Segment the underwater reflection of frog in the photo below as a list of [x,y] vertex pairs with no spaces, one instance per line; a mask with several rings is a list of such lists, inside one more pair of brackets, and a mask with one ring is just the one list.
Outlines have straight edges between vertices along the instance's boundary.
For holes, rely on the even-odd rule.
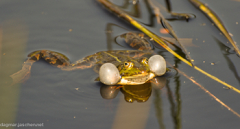
[[49,63],[63,70],[68,71],[80,69],[90,68],[94,67],[95,72],[99,73],[99,78],[95,79],[107,85],[137,85],[142,84],[148,81],[156,76],[162,76],[166,71],[166,63],[163,57],[159,55],[154,55],[152,48],[149,42],[146,41],[143,34],[139,33],[133,33],[129,32],[129,33],[124,34],[125,40],[128,45],[139,50],[120,50],[102,51],[86,57],[71,64],[66,56],[60,53],[48,50],[38,50],[33,52],[28,55],[29,58],[27,60],[23,65],[22,70],[10,76],[13,78],[13,83],[16,83],[25,80],[29,77],[32,64],[42,58],[46,60]]
[[149,98],[150,97],[152,92],[152,88],[161,89],[165,86],[167,81],[166,77],[156,77],[158,78],[154,78],[154,82],[157,82],[155,83],[146,83],[139,85],[125,85],[120,87],[122,88],[117,88],[116,86],[102,85],[100,89],[100,93],[102,97],[102,98],[107,99],[114,99],[118,94],[120,90],[124,95],[125,101],[131,103],[135,102],[133,101],[142,102],[146,102]]

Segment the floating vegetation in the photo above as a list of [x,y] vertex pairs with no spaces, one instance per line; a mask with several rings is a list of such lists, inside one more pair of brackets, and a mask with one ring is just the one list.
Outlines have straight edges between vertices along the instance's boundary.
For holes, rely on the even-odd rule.
[[240,58],[240,51],[238,47],[231,37],[229,33],[218,16],[209,8],[203,3],[197,0],[189,0],[192,4],[198,8],[207,16],[208,16],[208,18],[212,20],[212,21],[223,34],[229,41],[232,45],[235,51]]
[[187,60],[178,54],[169,47],[168,46],[162,39],[162,38],[158,36],[149,30],[147,29],[131,17],[130,16],[115,5],[110,2],[106,0],[99,0],[97,1],[103,5],[103,6],[116,15],[120,18],[121,18],[128,22],[143,32],[164,48],[179,59],[188,65],[192,67],[205,75],[218,82],[235,91],[238,93],[240,93],[240,90],[219,79],[216,77],[206,72],[200,68],[196,66],[194,66]]
[[[226,86],[228,88],[226,89],[231,89],[238,93],[240,93],[240,90],[219,79],[216,77],[204,71],[198,67],[197,66],[193,66],[191,62],[187,61],[186,59],[182,57],[174,51],[169,47],[167,45],[163,39],[147,29],[123,11],[113,4],[109,2],[106,0],[98,0],[99,4],[100,3],[109,10],[115,14],[119,17],[127,21],[134,26],[143,32],[168,51],[182,61],[195,69],[200,72],[212,79]],[[190,77],[176,68],[177,71],[182,74],[187,78],[197,85],[203,90],[216,100],[219,103],[230,111],[237,116],[240,117],[240,115],[228,106],[225,104],[215,96],[212,94],[206,89]],[[171,66],[174,68],[176,67]]]

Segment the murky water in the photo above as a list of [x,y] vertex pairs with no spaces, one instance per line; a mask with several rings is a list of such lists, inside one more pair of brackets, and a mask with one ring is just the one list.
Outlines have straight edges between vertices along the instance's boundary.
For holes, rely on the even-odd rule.
[[[100,92],[102,84],[94,81],[98,75],[91,69],[66,72],[52,66],[43,61],[39,61],[33,65],[30,78],[19,86],[13,86],[9,89],[5,83],[1,83],[2,90],[1,96],[3,104],[2,109],[10,108],[4,105],[12,105],[13,109],[6,113],[2,113],[0,123],[43,123],[45,128],[154,128],[168,129],[170,128],[199,129],[206,128],[231,129],[238,128],[240,118],[235,115],[216,101],[198,86],[188,79],[182,74],[174,72],[170,75],[164,78],[160,78],[163,86],[157,87],[150,85],[153,88],[147,102],[143,103],[127,103],[121,90],[114,99],[103,99]],[[111,49],[126,49],[114,43],[114,38],[129,31],[139,31],[106,10],[94,0],[76,1],[9,1],[5,0],[0,2],[0,18],[2,37],[0,48],[1,56],[0,61],[1,73],[1,77],[7,78],[19,69],[29,53],[36,50],[45,49],[57,51],[67,55],[72,62],[99,51]],[[225,37],[221,35],[217,28],[211,23],[207,17],[187,1],[175,1],[171,0],[171,3],[173,12],[190,13],[194,14],[198,17],[187,22],[183,20],[169,21],[180,39],[189,43],[185,45],[191,56],[194,60],[195,65],[235,87],[240,90],[239,67],[240,59],[234,53],[227,51],[231,45],[228,45]],[[166,60],[207,89],[214,95],[239,114],[240,113],[239,94],[231,90],[225,89],[223,85],[209,78],[180,61],[164,49],[160,48],[155,51],[164,56]],[[239,45],[240,39],[238,35],[240,28],[239,5],[239,1],[201,1],[207,3],[219,16],[233,36],[233,38]],[[138,8],[140,9],[137,20],[145,24],[150,30],[163,37],[172,37],[168,35],[159,33],[159,29],[163,25],[157,24],[156,19],[149,14],[145,1],[140,1]],[[166,18],[172,17],[163,9],[161,11]],[[107,32],[110,32],[107,25],[111,25],[111,37],[107,36]],[[159,0],[157,2],[165,8],[165,1]],[[118,5],[122,5],[125,2],[113,1]],[[10,101],[16,104],[10,104],[8,99],[10,95],[13,99]],[[126,10],[130,10],[131,6],[126,6]],[[112,46],[107,45],[108,42],[112,43]],[[21,49],[21,54],[16,51]],[[10,118],[6,121],[5,116]],[[13,60],[18,60],[18,62],[13,62]],[[8,68],[7,72],[2,72]],[[5,45],[11,43],[11,45]]]

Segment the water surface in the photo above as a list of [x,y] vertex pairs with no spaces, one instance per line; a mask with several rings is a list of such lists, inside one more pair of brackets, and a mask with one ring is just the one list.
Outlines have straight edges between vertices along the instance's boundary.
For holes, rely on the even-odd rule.
[[[119,92],[115,99],[107,100],[102,98],[100,92],[100,88],[102,84],[94,81],[97,75],[92,69],[81,70],[68,72],[63,71],[50,65],[43,61],[39,61],[33,65],[30,78],[19,86],[19,98],[16,92],[16,112],[10,112],[17,116],[13,122],[20,123],[44,123],[44,128],[100,128],[104,129],[109,128],[162,128],[160,129],[179,128],[190,129],[215,128],[222,129],[229,128],[233,129],[239,127],[239,122],[240,118],[235,115],[222,106],[196,85],[179,73],[165,79],[164,88],[154,88],[148,101],[144,103],[140,103],[134,102],[133,104],[125,102],[123,94]],[[24,30],[14,29],[10,29],[10,32],[20,33],[28,33],[26,41],[26,47],[18,62],[14,63],[19,69],[29,53],[36,50],[47,49],[60,52],[68,56],[72,62],[99,51],[108,50],[107,41],[106,28],[108,24],[114,24],[122,27],[112,26],[112,40],[113,44],[112,49],[127,49],[114,44],[114,37],[126,32],[125,28],[131,31],[136,31],[138,30],[107,11],[94,0],[80,1],[28,1],[24,0],[20,1],[10,1],[4,0],[0,2],[0,20],[3,36],[9,26],[19,24],[24,25]],[[238,66],[240,59],[234,53],[226,51],[229,47],[226,38],[222,36],[216,27],[214,27],[207,17],[187,1],[171,1],[173,12],[192,13],[196,15],[196,19],[193,19],[188,22],[184,21],[169,21],[179,38],[187,38],[192,40],[193,46],[186,46],[195,64],[204,70],[239,89],[239,75],[240,69]],[[163,55],[167,61],[192,78],[203,86],[235,111],[240,113],[240,107],[238,103],[239,98],[239,94],[231,90],[225,90],[223,85],[214,81],[180,61],[164,49],[156,49],[156,52]],[[233,34],[233,38],[239,45],[240,39],[238,35],[240,28],[240,22],[238,1],[202,1],[207,3],[220,17],[229,31]],[[140,1],[139,9],[141,10],[138,20],[145,24],[147,27],[160,36],[171,37],[171,36],[159,33],[159,27],[161,27],[148,12],[144,1]],[[3,49],[1,48],[1,56],[16,47],[19,42],[15,41],[16,44]],[[165,7],[165,1],[158,0],[157,2]],[[162,11],[166,18],[170,17],[169,13]],[[12,97],[12,90],[7,90]],[[16,71],[12,70],[7,77]],[[121,1],[115,4],[122,5]],[[9,57],[9,64],[12,60]],[[152,17],[152,21],[148,18]]]

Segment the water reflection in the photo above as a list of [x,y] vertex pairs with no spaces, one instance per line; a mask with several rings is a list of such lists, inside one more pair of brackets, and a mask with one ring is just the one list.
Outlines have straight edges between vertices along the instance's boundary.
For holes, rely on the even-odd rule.
[[195,18],[197,17],[193,14],[187,13],[178,13],[172,12],[172,7],[170,1],[171,0],[165,0],[166,5],[168,13],[170,13],[172,17],[173,18],[167,18],[167,20],[186,20],[187,22],[191,19]]
[[121,89],[121,90],[124,95],[125,101],[128,102],[133,103],[134,101],[141,102],[146,102],[149,98],[151,95],[152,91],[152,87],[150,83],[146,83],[138,86],[137,85],[127,86],[123,86]]
[[134,101],[139,102],[146,102],[149,98],[151,95],[153,87],[155,89],[161,90],[166,84],[167,80],[167,78],[163,76],[164,77],[158,77],[151,80],[152,81],[141,85],[130,85],[118,86],[114,86],[102,85],[100,89],[100,93],[102,97],[102,98],[107,99],[114,99],[120,91],[124,94],[124,98],[126,102],[133,103]]
[[129,14],[135,17],[140,17],[141,16],[140,11],[140,5],[137,3],[140,3],[136,0],[130,0],[132,1],[128,0],[124,0],[123,2],[125,2],[120,6],[119,7],[124,10]]
[[[163,90],[160,89],[166,88],[167,92],[167,96],[170,106],[170,111],[173,124],[175,129],[180,129],[181,127],[181,106],[180,83],[179,76],[177,75],[175,76],[174,81],[176,85],[173,90],[172,87],[174,86],[170,86],[169,80],[168,76],[164,76],[155,78],[150,82],[152,83],[147,83],[140,85],[128,85],[119,87],[115,86],[113,86],[101,85],[100,92],[102,98],[107,99],[113,99],[118,95],[119,91],[123,94],[124,97],[119,101],[125,100],[125,102],[131,103],[135,102],[134,106],[132,107],[138,108],[142,106],[144,107],[147,105],[135,105],[137,101],[138,103],[147,102],[153,93],[155,113],[159,126],[161,129],[165,129],[164,120],[163,113],[164,115],[163,106],[163,102],[161,96]],[[124,107],[126,108],[130,106],[125,104],[121,102],[122,103],[118,106]],[[120,119],[119,117],[123,115],[116,115],[116,119]],[[132,114],[132,110],[128,109],[130,114],[131,112]],[[116,123],[112,126],[116,127]]]
[[114,99],[116,97],[120,90],[120,88],[118,88],[115,86],[106,85],[102,85],[100,89],[100,93],[102,97],[102,98],[107,99]]
[[234,54],[234,53],[229,52],[234,49],[229,49],[231,48],[227,46],[216,38],[214,38],[217,43],[223,54],[223,56],[227,63],[230,70],[231,70],[235,77],[238,81],[239,85],[240,83],[240,78],[236,68],[234,64],[230,58],[229,59],[229,55]]
[[[13,123],[15,120],[18,102],[20,90],[20,85],[8,86],[10,85],[12,80],[9,77],[13,72],[21,67],[21,63],[23,59],[29,32],[28,26],[26,24],[22,19],[10,19],[3,22],[1,22],[0,33],[0,99],[1,106],[0,109],[0,115],[1,113],[0,119],[1,123]],[[4,128],[4,125],[0,127]],[[9,128],[13,128],[10,125]]]
[[[168,100],[170,104],[170,110],[172,118],[173,124],[174,122],[175,129],[180,129],[181,127],[181,104],[180,87],[180,83],[179,76],[176,76],[174,79],[176,85],[175,90],[175,94],[174,92],[170,87],[169,82],[167,79],[165,83],[166,86],[165,86],[167,90]],[[161,94],[162,90],[154,89],[154,104],[156,112],[156,116],[158,120],[159,125],[161,129],[165,129],[164,121],[163,116],[163,111],[164,113],[162,106],[163,108],[163,103],[161,98]]]

